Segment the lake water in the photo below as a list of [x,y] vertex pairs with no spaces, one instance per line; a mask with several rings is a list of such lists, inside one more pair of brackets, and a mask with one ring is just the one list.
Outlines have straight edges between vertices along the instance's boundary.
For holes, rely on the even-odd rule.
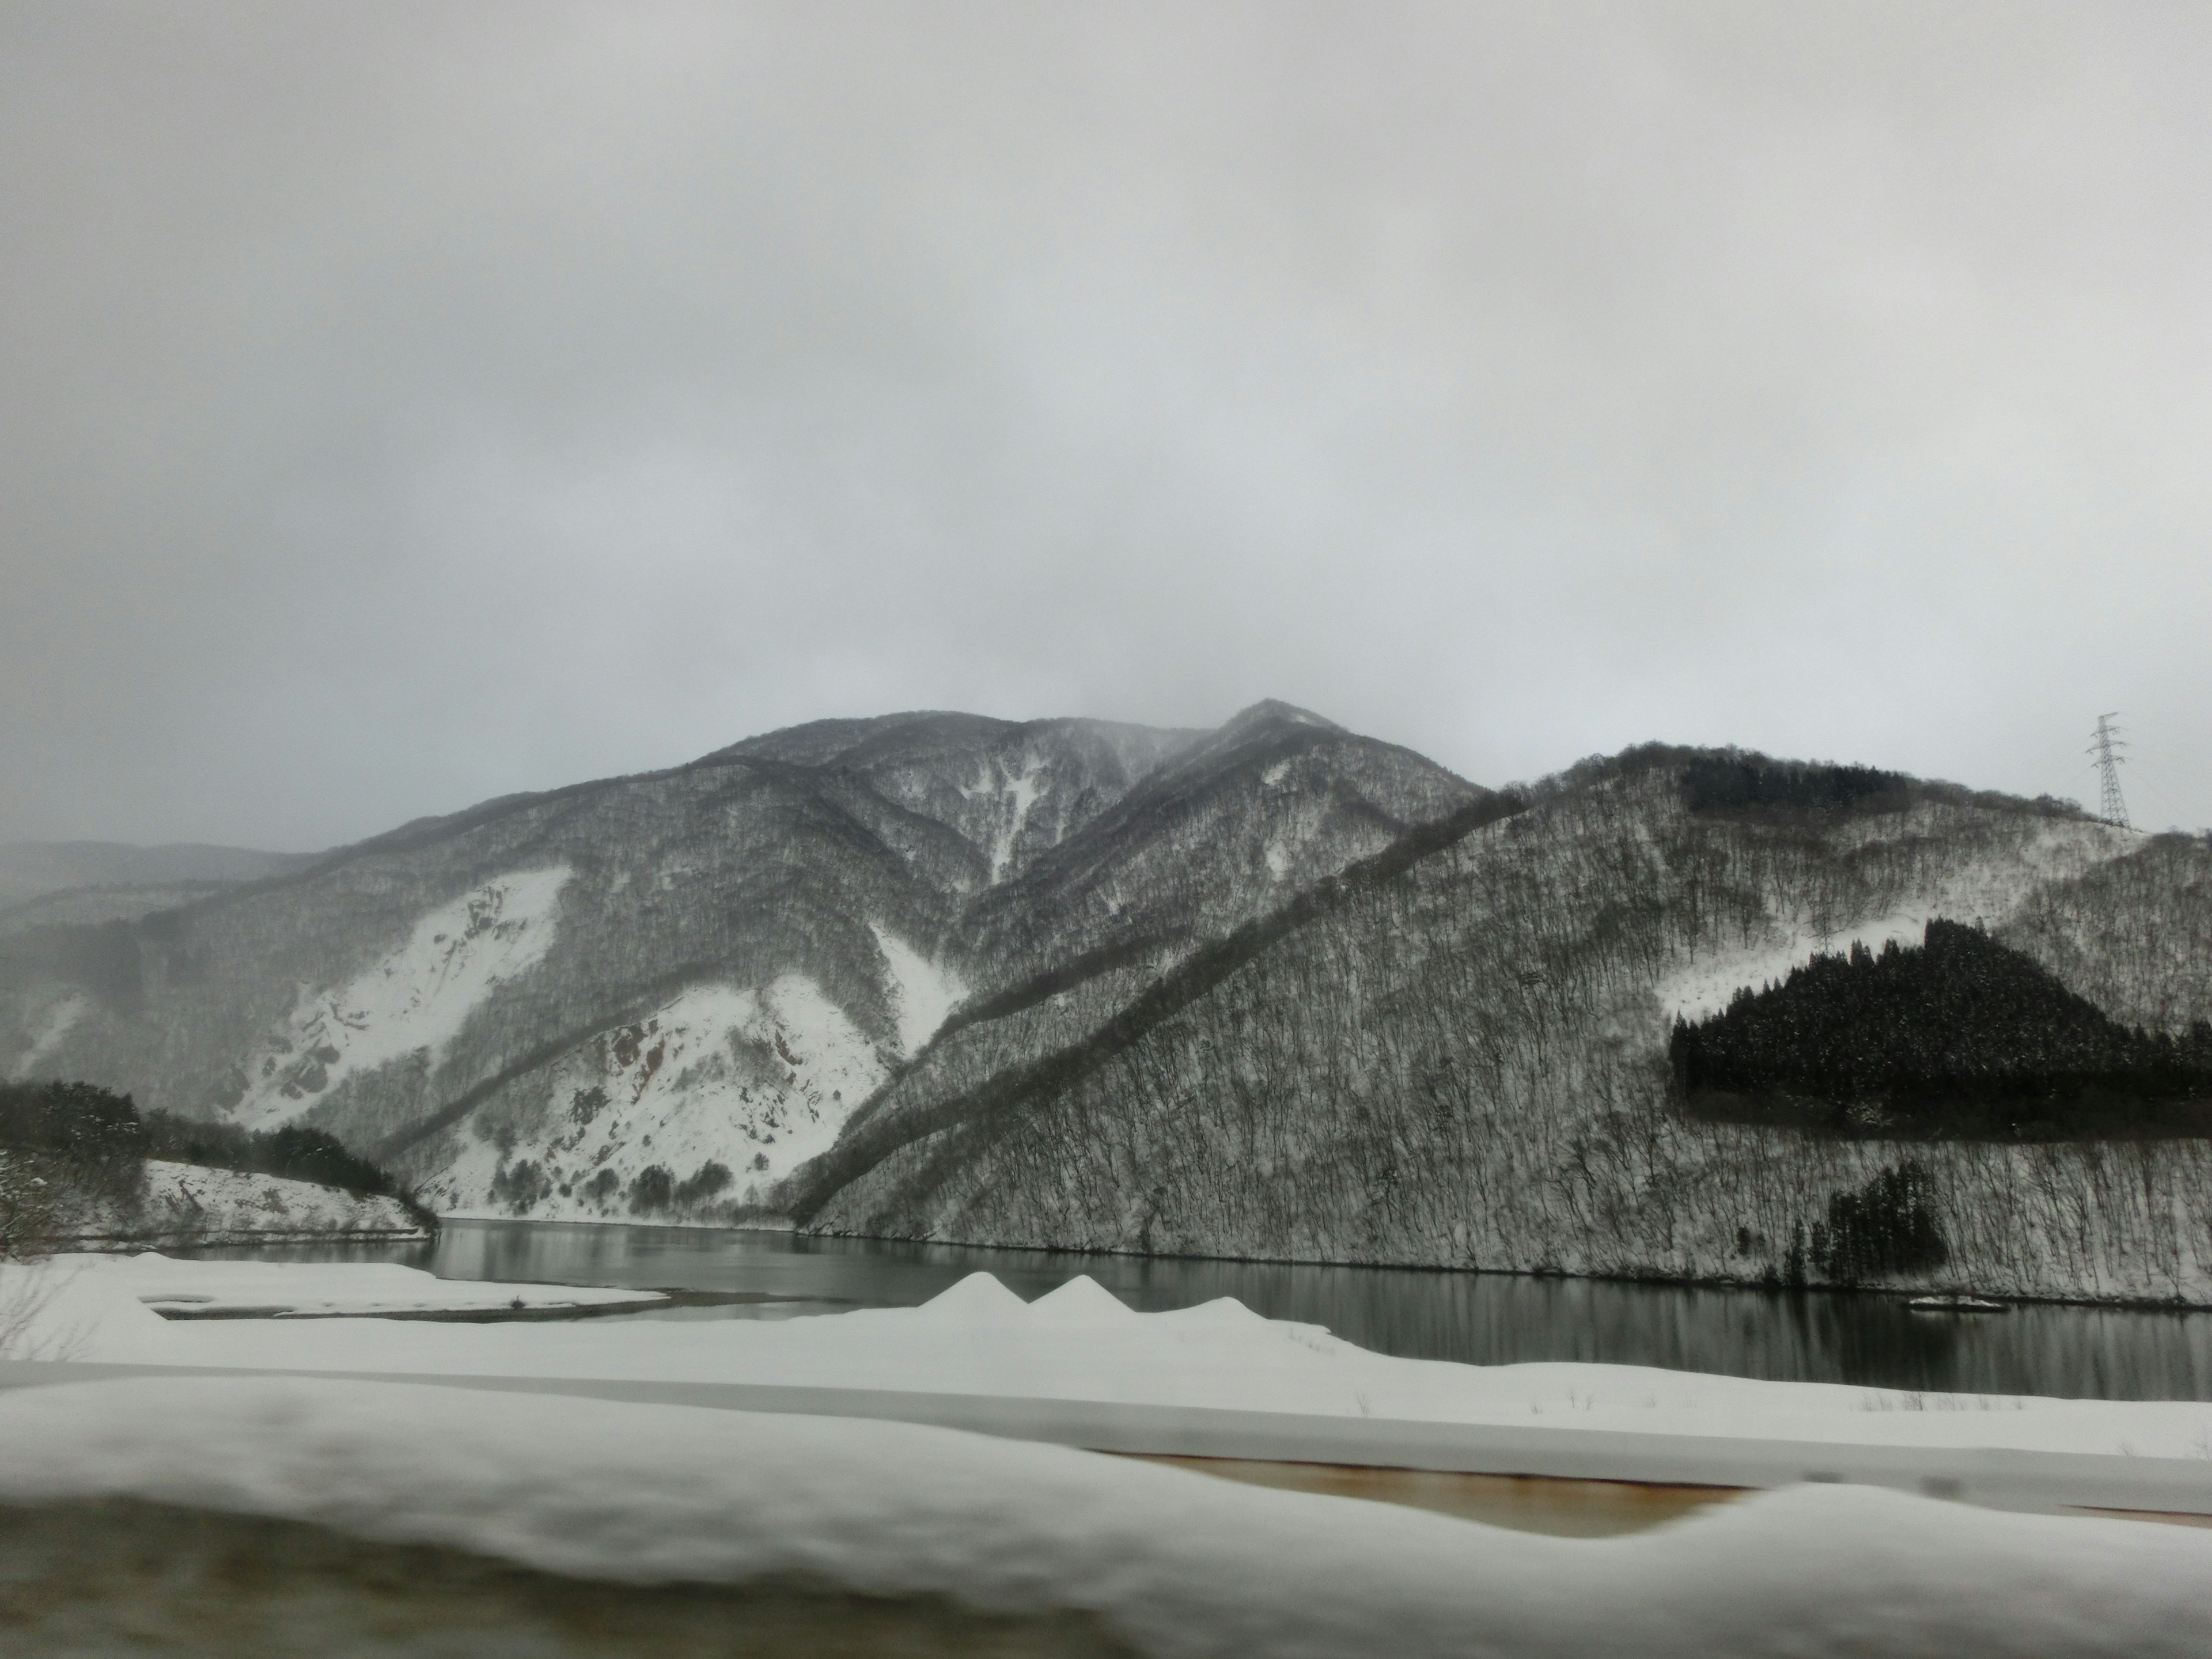
[[686,1310],[637,1317],[778,1317],[923,1303],[973,1270],[988,1270],[1029,1299],[1085,1273],[1139,1310],[1166,1310],[1230,1295],[1267,1316],[1318,1324],[1366,1348],[1403,1356],[1486,1364],[1565,1360],[1647,1365],[1772,1379],[1827,1382],[1950,1392],[2022,1393],[2101,1399],[2212,1399],[2212,1316],[2025,1304],[1999,1316],[1914,1315],[1894,1296],[1701,1288],[1511,1275],[1136,1257],[811,1237],[779,1232],[517,1222],[450,1222],[434,1245],[299,1247],[210,1251],[207,1255],[398,1261],[451,1278],[772,1294],[791,1302]]

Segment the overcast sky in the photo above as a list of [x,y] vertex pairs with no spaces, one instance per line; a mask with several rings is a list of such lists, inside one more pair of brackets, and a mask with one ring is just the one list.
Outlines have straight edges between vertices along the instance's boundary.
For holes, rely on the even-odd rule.
[[1651,737],[1870,762],[1994,787],[2096,799],[2083,748],[2100,711],[2124,711],[2138,822],[2212,821],[2212,6],[2187,5],[1232,4],[250,3],[0,0],[0,838],[201,839],[305,850],[501,793],[673,763],[750,733],[812,718],[931,707],[1209,726],[1264,696],[1285,698],[1498,784]]

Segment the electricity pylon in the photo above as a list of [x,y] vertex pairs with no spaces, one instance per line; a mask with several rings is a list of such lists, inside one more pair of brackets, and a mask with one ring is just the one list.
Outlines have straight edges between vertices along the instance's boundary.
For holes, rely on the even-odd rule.
[[2125,757],[2115,751],[2129,746],[2119,732],[2123,730],[2113,723],[2117,710],[2099,716],[2094,739],[2087,753],[2094,757],[2101,784],[2100,817],[2106,821],[2124,828],[2131,828],[2120,784],[2118,769]]

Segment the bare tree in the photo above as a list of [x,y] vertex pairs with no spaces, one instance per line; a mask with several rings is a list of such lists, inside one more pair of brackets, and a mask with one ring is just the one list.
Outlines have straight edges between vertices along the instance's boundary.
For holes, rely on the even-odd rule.
[[59,1280],[45,1258],[45,1247],[57,1226],[53,1192],[22,1152],[0,1146],[0,1358],[61,1358],[64,1355],[30,1352],[33,1326],[58,1291]]

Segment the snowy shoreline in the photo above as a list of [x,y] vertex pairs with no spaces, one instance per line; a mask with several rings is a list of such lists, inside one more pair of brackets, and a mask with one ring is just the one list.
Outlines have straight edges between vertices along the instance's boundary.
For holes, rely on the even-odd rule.
[[[1784,1382],[1644,1367],[1569,1362],[1481,1366],[1370,1352],[1314,1326],[1267,1319],[1227,1297],[1168,1312],[1138,1314],[1086,1277],[1027,1304],[988,1273],[973,1273],[925,1306],[761,1319],[606,1319],[489,1324],[399,1322],[374,1315],[416,1309],[578,1306],[638,1300],[638,1291],[445,1280],[395,1265],[191,1261],[94,1255],[60,1260],[43,1272],[53,1295],[13,1357],[178,1368],[392,1376],[551,1379],[612,1385],[845,1390],[1566,1430],[1865,1446],[1977,1448],[2195,1460],[2212,1479],[2212,1403],[1941,1394],[1832,1383]],[[287,1309],[339,1317],[167,1321],[155,1310],[165,1299],[173,1306]],[[0,1302],[32,1275],[0,1269]]]
[[1577,1281],[1600,1284],[1904,1300],[1930,1295],[1982,1296],[2009,1305],[2073,1307],[2130,1311],[2183,1313],[2212,1312],[2212,1298],[2072,1296],[1976,1289],[1966,1282],[1933,1278],[1887,1285],[1835,1285],[1823,1284],[1795,1285],[1764,1278],[1719,1275],[1680,1275],[1648,1272],[1611,1273],[1548,1268],[1482,1267],[1414,1261],[1353,1261],[1303,1256],[1249,1255],[1121,1249],[1091,1246],[983,1243],[938,1236],[927,1237],[823,1229],[659,1221],[613,1222],[559,1220],[539,1223],[529,1218],[457,1212],[441,1216],[443,1220],[519,1221],[535,1225],[690,1225],[734,1231],[795,1232],[801,1237],[1000,1253],[1011,1255],[1048,1255],[1107,1256],[1121,1260],[1225,1263],[1243,1266],[1327,1268],[1462,1277]]
[[[574,1578],[642,1584],[811,1585],[877,1598],[939,1597],[981,1612],[1078,1612],[1146,1656],[1546,1655],[1636,1650],[1651,1656],[2175,1656],[2212,1649],[2212,1530],[2150,1522],[2212,1513],[2212,1404],[1945,1395],[1581,1364],[1477,1366],[1386,1357],[1225,1299],[1141,1315],[1084,1277],[1029,1303],[981,1273],[921,1307],[752,1320],[506,1324],[404,1323],[393,1312],[442,1300],[631,1297],[635,1292],[452,1281],[392,1265],[177,1261],[151,1255],[76,1257],[0,1273],[0,1316],[30,1304],[30,1354],[0,1362],[0,1510],[66,1529],[73,1505],[123,1500],[312,1526],[364,1540],[441,1547]],[[1654,1527],[1574,1539],[1382,1503],[1241,1484],[1153,1456],[1739,1490]],[[341,1316],[171,1322],[157,1309],[266,1298],[278,1286],[289,1307]]]
[[431,1241],[436,1230],[393,1196],[359,1194],[289,1177],[149,1158],[141,1190],[130,1204],[105,1203],[79,1219],[74,1229],[44,1241],[51,1245],[105,1246],[118,1249],[329,1241],[404,1243]]

